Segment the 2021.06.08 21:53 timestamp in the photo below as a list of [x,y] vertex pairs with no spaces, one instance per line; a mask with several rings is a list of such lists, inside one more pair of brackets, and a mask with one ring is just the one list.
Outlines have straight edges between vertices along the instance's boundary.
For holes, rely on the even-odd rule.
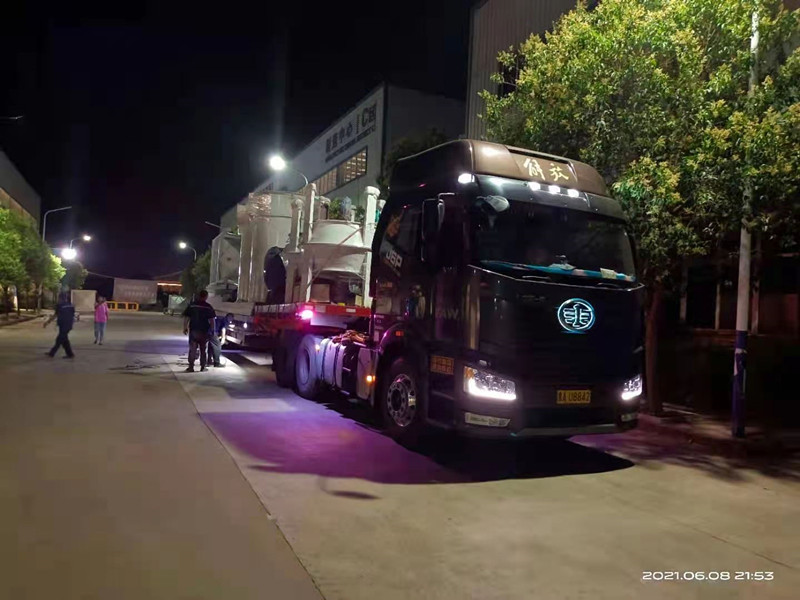
[[642,581],[707,581],[711,582],[718,581],[770,581],[774,580],[774,572],[768,571],[755,571],[751,572],[747,571],[711,571],[707,572],[703,571],[643,571],[642,577]]

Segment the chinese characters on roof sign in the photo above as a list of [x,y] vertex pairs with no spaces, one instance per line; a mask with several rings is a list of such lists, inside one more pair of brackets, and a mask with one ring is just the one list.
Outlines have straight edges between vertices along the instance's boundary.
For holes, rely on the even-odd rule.
[[377,120],[377,100],[370,105],[365,107],[349,117],[347,121],[342,123],[338,128],[333,130],[326,138],[325,145],[326,162],[330,161],[376,130]]
[[564,186],[569,187],[577,186],[577,180],[570,167],[567,163],[531,156],[516,154],[512,154],[525,179],[531,179],[549,184]]

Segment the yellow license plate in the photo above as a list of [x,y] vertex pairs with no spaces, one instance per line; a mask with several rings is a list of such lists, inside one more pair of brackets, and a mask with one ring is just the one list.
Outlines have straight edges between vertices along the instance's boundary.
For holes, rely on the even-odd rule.
[[557,404],[590,404],[591,400],[591,390],[557,390]]

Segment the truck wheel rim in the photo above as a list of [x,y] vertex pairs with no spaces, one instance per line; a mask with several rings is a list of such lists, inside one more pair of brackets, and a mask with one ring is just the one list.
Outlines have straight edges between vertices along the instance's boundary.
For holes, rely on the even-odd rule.
[[416,411],[416,389],[413,381],[408,375],[400,374],[394,378],[387,391],[387,410],[393,421],[400,427],[407,427],[413,421]]

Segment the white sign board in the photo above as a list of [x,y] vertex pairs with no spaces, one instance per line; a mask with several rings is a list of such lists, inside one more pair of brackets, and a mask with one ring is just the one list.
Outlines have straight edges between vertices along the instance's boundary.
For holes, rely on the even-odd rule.
[[114,283],[113,300],[120,302],[136,302],[142,305],[155,304],[157,299],[157,282],[150,280],[137,280],[131,279],[115,278]]

